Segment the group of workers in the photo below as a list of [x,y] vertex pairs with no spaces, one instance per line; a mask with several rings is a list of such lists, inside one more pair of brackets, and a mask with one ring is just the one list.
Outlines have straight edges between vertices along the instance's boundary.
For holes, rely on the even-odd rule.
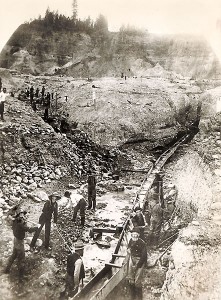
[[[65,133],[70,132],[70,125],[67,121],[68,116],[70,115],[66,112],[61,113],[63,114],[57,113],[58,105],[58,99],[60,99],[59,93],[55,92],[46,92],[46,90],[44,86],[43,85],[41,91],[37,86],[36,90],[32,85],[31,88],[28,87],[23,91],[19,94],[18,99],[21,100],[25,98],[30,100],[30,104],[33,110],[37,112],[37,106],[43,108],[44,112],[43,117],[44,121],[45,121],[51,125],[57,133]],[[49,114],[50,109],[53,109],[53,114]],[[65,96],[65,100],[67,103],[67,100],[68,96]]]
[[23,89],[21,92],[18,97],[19,100],[25,99],[29,99],[30,100],[30,104],[33,110],[36,111],[37,109],[37,104],[41,105],[44,109],[44,115],[43,117],[45,121],[47,121],[49,117],[49,110],[51,106],[51,102],[52,100],[54,101],[55,109],[57,109],[57,102],[60,97],[59,97],[57,91],[55,94],[52,90],[52,92],[46,91],[45,86],[42,86],[41,90],[37,87],[35,90],[33,86],[25,88],[25,92]]
[[[9,273],[14,261],[17,259],[17,263],[19,274],[19,279],[23,280],[24,276],[25,256],[24,240],[26,232],[34,232],[34,234],[30,244],[30,250],[34,249],[39,236],[44,226],[45,228],[45,236],[44,245],[45,249],[50,250],[50,237],[52,220],[56,225],[58,217],[58,205],[57,201],[61,198],[58,193],[55,192],[48,196],[48,200],[44,204],[37,226],[30,227],[26,224],[28,223],[26,211],[20,209],[19,205],[13,207],[8,214],[8,219],[10,219],[12,223],[12,227],[14,238],[13,252],[9,259],[6,267],[5,268],[5,273]],[[77,241],[67,259],[67,268],[66,285],[64,293],[64,296],[74,295],[78,290],[79,283],[84,277],[84,266],[81,258],[83,254],[83,244],[81,241]],[[73,222],[76,222],[77,214],[79,210],[80,212],[81,226],[84,227],[85,223],[85,212],[87,203],[83,196],[76,194],[74,198],[75,202],[73,206]],[[87,209],[91,209],[95,210],[96,206],[96,178],[94,173],[90,173],[88,177],[88,205]],[[66,208],[70,207],[71,203],[71,192],[67,191],[64,194],[67,200]]]
[[[142,275],[147,259],[147,249],[144,240],[144,230],[147,225],[150,225],[150,230],[153,240],[157,240],[160,234],[163,216],[163,210],[162,203],[157,200],[151,208],[151,214],[146,218],[143,214],[139,206],[135,206],[134,210],[131,216],[131,238],[128,244],[128,281],[131,289],[132,299],[142,299]],[[57,193],[53,193],[45,203],[41,214],[37,226],[31,227],[27,226],[27,212],[21,210],[16,205],[9,214],[12,221],[12,227],[14,238],[14,244],[12,253],[5,268],[5,273],[9,273],[14,261],[17,259],[17,264],[19,273],[19,277],[22,281],[24,275],[25,259],[25,255],[24,240],[26,231],[34,234],[29,248],[34,249],[38,238],[45,225],[45,235],[44,248],[50,250],[50,241],[51,223],[53,218],[55,224],[57,223],[58,213],[58,206],[57,201],[60,197]],[[67,269],[65,290],[61,294],[62,297],[73,297],[78,291],[79,286],[85,275],[83,260],[82,259],[84,247],[82,241],[77,241],[74,248],[70,252],[67,258]],[[76,222],[77,214],[80,210],[80,218],[81,226],[85,227],[85,212],[86,208],[95,210],[96,206],[96,176],[92,173],[88,173],[88,207],[86,200],[81,196],[77,197],[76,202],[73,208],[73,222]],[[43,85],[41,92],[38,88],[34,91],[33,85],[31,88],[27,88],[25,92],[26,96],[30,99],[30,103],[33,109],[36,110],[36,102],[33,97],[39,98],[45,108],[44,117],[46,121],[48,118],[48,110],[50,106],[50,102],[53,97],[53,93],[46,92]],[[9,94],[6,93],[6,88],[3,88],[1,83],[0,96],[0,116],[3,121],[4,105],[5,99]],[[67,190],[64,195],[69,201],[69,208],[71,201],[71,193]]]
[[[127,277],[129,286],[131,291],[132,299],[142,299],[142,276],[147,260],[147,250],[144,233],[144,229],[149,226],[151,234],[159,237],[160,233],[163,215],[163,209],[160,202],[156,201],[152,206],[150,215],[143,213],[139,205],[135,206],[130,217],[130,223],[129,227],[131,231],[131,238],[128,244],[128,273]],[[58,199],[62,198],[55,192],[50,195],[44,205],[37,226],[31,227],[27,226],[27,212],[21,210],[16,206],[10,211],[9,215],[12,220],[12,227],[14,238],[14,243],[13,252],[5,268],[5,273],[9,273],[13,263],[17,258],[17,264],[19,272],[19,278],[22,280],[24,274],[25,258],[24,240],[26,232],[34,232],[32,240],[29,248],[34,249],[38,238],[45,225],[45,234],[44,247],[50,251],[50,236],[52,219],[56,225],[58,217]],[[84,266],[82,258],[84,249],[83,241],[78,240],[73,248],[67,258],[67,269],[65,290],[61,294],[61,298],[72,297],[78,292],[80,284],[85,276]],[[94,173],[88,173],[88,207],[86,201],[82,195],[78,194],[74,196],[75,201],[73,205],[70,191],[65,191],[64,196],[67,200],[65,208],[73,207],[73,222],[76,222],[77,214],[80,210],[80,223],[83,228],[85,224],[85,212],[86,208],[95,210],[96,206],[96,178]]]

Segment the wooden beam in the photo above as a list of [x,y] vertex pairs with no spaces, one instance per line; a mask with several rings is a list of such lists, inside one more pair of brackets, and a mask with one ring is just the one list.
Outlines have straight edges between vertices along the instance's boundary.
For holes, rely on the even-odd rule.
[[102,232],[107,233],[116,233],[116,228],[104,228],[100,227],[102,228],[97,227],[93,227],[93,232],[96,233],[104,233]]
[[120,233],[122,231],[123,227],[122,226],[118,226],[115,228],[111,228],[105,227],[107,228],[99,227],[93,227],[92,229],[94,234],[95,233]]
[[137,169],[133,170],[135,169],[121,169],[120,171],[124,172],[128,172],[143,173],[148,173],[149,171],[150,170],[145,170],[139,169],[135,170]]
[[114,254],[111,255],[114,257],[120,257],[125,258],[126,256],[127,255]]
[[120,268],[123,267],[112,263],[105,263],[105,266],[108,266],[118,268]]

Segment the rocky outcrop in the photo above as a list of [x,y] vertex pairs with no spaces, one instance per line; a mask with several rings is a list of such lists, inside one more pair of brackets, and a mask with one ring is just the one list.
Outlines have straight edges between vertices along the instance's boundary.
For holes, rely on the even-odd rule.
[[113,164],[116,157],[116,153],[107,150],[97,145],[87,137],[87,135],[79,130],[73,130],[68,139],[66,135],[58,134],[25,104],[15,99],[10,98],[6,106],[6,121],[0,127],[0,158],[1,164],[0,169],[1,183],[0,188],[6,200],[14,202],[14,197],[25,199],[30,196],[30,193],[36,189],[52,182],[61,181],[70,176],[76,181],[81,180],[87,173],[89,169],[93,169],[97,172],[108,172]]

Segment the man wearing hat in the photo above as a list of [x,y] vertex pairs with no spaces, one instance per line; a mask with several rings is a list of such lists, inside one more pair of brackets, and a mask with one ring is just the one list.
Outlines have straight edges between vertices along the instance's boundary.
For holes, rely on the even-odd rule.
[[142,299],[142,276],[144,268],[146,264],[147,258],[147,251],[145,242],[141,239],[139,237],[139,229],[134,228],[131,234],[131,238],[128,244],[129,263],[128,268],[128,272],[127,277],[130,286],[132,299]]
[[131,216],[131,221],[133,228],[138,229],[140,236],[141,239],[144,240],[144,230],[147,225],[145,218],[139,205],[137,205],[134,207],[134,211]]
[[65,294],[70,297],[73,297],[78,291],[78,290],[81,280],[83,284],[83,278],[85,278],[85,274],[84,265],[82,259],[84,248],[83,242],[81,241],[77,241],[74,248],[68,256],[67,259],[67,268],[66,285],[65,290],[63,294]]
[[49,198],[44,205],[41,216],[40,215],[39,222],[40,226],[36,232],[35,233],[30,245],[30,247],[34,247],[37,240],[44,225],[45,225],[45,248],[48,249],[49,247],[50,238],[51,224],[52,216],[54,216],[54,223],[57,223],[58,208],[57,199],[61,197],[55,192],[48,197]]
[[15,214],[14,218],[12,226],[14,238],[14,241],[13,252],[11,256],[8,261],[7,265],[4,271],[5,273],[9,273],[12,265],[17,257],[17,264],[20,278],[21,280],[24,273],[24,261],[25,257],[24,242],[25,234],[26,232],[30,232],[30,233],[35,231],[39,228],[37,227],[28,227],[26,221],[26,216],[27,212],[25,211],[20,211],[16,216]]

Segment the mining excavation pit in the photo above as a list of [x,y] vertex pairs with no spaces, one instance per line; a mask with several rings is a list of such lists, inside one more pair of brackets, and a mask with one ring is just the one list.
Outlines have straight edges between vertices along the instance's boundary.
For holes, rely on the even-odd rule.
[[[129,215],[135,198],[143,179],[160,156],[186,133],[191,133],[188,138],[167,161],[160,172],[163,177],[163,196],[166,200],[171,190],[176,189],[177,193],[175,214],[172,208],[165,221],[171,224],[164,224],[157,244],[153,244],[147,227],[145,236],[148,249],[148,264],[145,270],[143,285],[143,295],[145,299],[170,299],[174,288],[178,299],[183,299],[171,283],[175,282],[179,287],[179,272],[182,268],[182,259],[188,261],[190,248],[193,247],[192,259],[194,263],[195,247],[208,247],[216,244],[219,238],[209,226],[211,237],[201,233],[207,229],[208,221],[204,221],[209,214],[212,201],[212,174],[206,166],[206,162],[212,165],[214,172],[218,174],[218,163],[220,139],[217,122],[215,131],[204,141],[206,134],[203,130],[198,132],[198,124],[202,125],[198,112],[195,123],[188,128],[176,130],[163,120],[157,128],[143,127],[144,131],[150,132],[150,138],[142,134],[134,134],[131,140],[127,135],[131,123],[126,127],[121,126],[119,131],[109,127],[102,120],[101,125],[88,123],[88,118],[80,123],[75,114],[73,118],[78,123],[73,134],[55,133],[52,127],[39,118],[40,112],[34,113],[28,104],[15,100],[8,104],[5,124],[1,125],[1,137],[3,141],[1,158],[3,162],[3,190],[20,198],[19,180],[23,181],[21,187],[26,189],[24,194],[33,194],[23,182],[24,178],[38,190],[42,189],[49,194],[56,189],[62,194],[67,189],[75,190],[82,187],[83,195],[87,198],[86,174],[92,163],[98,173],[97,206],[96,212],[86,211],[86,225],[84,229],[80,228],[80,219],[75,225],[72,221],[72,210],[61,211],[57,226],[52,229],[51,241],[52,251],[47,251],[41,246],[31,253],[26,244],[27,278],[20,284],[16,263],[9,275],[1,274],[1,292],[5,300],[28,299],[59,299],[60,292],[64,289],[68,249],[79,237],[85,242],[85,254],[84,261],[86,269],[85,287],[103,268],[106,262],[110,262],[119,236],[112,233],[103,233],[97,240],[90,237],[90,229],[95,227],[112,228],[123,224]],[[0,244],[2,254],[1,263],[1,273],[12,250],[12,230],[2,219],[2,239]],[[24,198],[23,205],[29,212],[29,221],[37,223],[44,201],[36,202],[29,196]],[[127,281],[123,281],[110,294],[106,299],[129,299],[130,293]],[[69,105],[73,104],[78,114],[88,115],[81,110],[88,110],[93,118],[98,114],[92,107],[81,108],[79,99],[74,102],[71,98]],[[112,277],[113,273],[111,268],[98,284],[92,288],[92,296]],[[122,140],[118,150],[104,147],[106,134],[114,146]],[[210,141],[217,153],[211,157],[211,152],[203,154]],[[113,78],[107,85],[107,90],[114,87],[110,84],[122,84]],[[210,217],[219,226],[219,215]],[[41,172],[49,173],[45,182]],[[121,105],[125,100],[114,95]],[[29,175],[30,170],[37,168],[33,171],[40,174]],[[110,138],[111,134],[117,136],[117,141]],[[131,83],[137,89],[137,83],[131,79]],[[109,100],[105,98],[101,102],[101,106]],[[185,253],[182,257],[178,256],[181,250]],[[87,82],[83,88],[90,88]],[[163,254],[162,260],[155,261]],[[28,167],[29,160],[31,160],[31,168]],[[44,240],[43,231],[40,238]],[[96,129],[90,131],[92,125]],[[174,242],[173,246],[164,252]],[[22,115],[23,109],[27,114]],[[46,83],[51,82],[48,77]],[[9,182],[13,186],[6,186]],[[37,185],[40,177],[40,186]],[[40,159],[36,156],[40,153]],[[50,166],[46,166],[49,160]]]
[[[34,283],[34,287],[41,286],[43,294],[49,297],[53,294],[53,297],[58,298],[64,286],[66,268],[67,246],[71,247],[74,242],[80,238],[85,242],[85,256],[84,261],[86,272],[85,284],[89,283],[93,276],[103,269],[104,264],[110,260],[118,241],[118,237],[111,234],[102,234],[101,240],[109,242],[110,248],[103,247],[89,238],[89,228],[94,227],[115,227],[124,222],[130,214],[139,185],[143,175],[135,172],[130,177],[130,172],[125,174],[123,171],[119,181],[107,180],[106,183],[106,190],[110,189],[112,191],[106,192],[102,191],[97,198],[97,208],[95,212],[89,211],[86,212],[86,228],[81,230],[78,219],[76,225],[71,221],[72,217],[72,211],[68,210],[61,212],[58,222],[57,227],[53,229],[51,238],[52,242],[52,251],[49,252],[40,247],[33,253],[27,251],[27,272],[28,276],[27,285],[29,284],[29,280],[39,274],[39,279]],[[147,278],[152,277],[148,286],[159,288],[163,285],[163,281],[166,271],[166,267],[162,272],[162,268],[152,266],[146,270],[147,274]],[[27,289],[26,282],[24,282],[21,290],[15,271],[15,276],[10,277],[13,283],[14,300],[18,295],[18,288],[20,297],[25,300],[30,298],[31,289]],[[147,232],[146,239],[152,262],[166,249],[167,242],[160,249],[156,249],[156,245],[153,245],[148,233]],[[130,295],[127,283],[123,281],[112,293],[119,295],[119,299],[127,299]],[[28,217],[31,222],[37,223],[42,206],[42,204],[37,204],[32,212]],[[99,283],[93,287],[90,297],[111,277],[111,270]],[[160,236],[159,243],[163,242],[169,236],[174,235],[174,231],[167,230],[166,235],[164,231]],[[25,207],[29,210],[32,205],[32,201],[26,201]],[[101,181],[101,188],[104,189],[105,182]],[[156,297],[160,295],[160,292],[154,291]],[[36,296],[36,300],[41,294],[41,290]],[[84,184],[83,190],[86,195],[86,187]],[[7,250],[11,250],[12,242]],[[61,234],[57,234],[56,229],[57,228]],[[40,238],[42,238],[44,232],[43,230]],[[53,286],[53,292],[49,288]],[[99,182],[98,184],[98,195],[99,193]],[[22,289],[25,291],[23,294]]]

